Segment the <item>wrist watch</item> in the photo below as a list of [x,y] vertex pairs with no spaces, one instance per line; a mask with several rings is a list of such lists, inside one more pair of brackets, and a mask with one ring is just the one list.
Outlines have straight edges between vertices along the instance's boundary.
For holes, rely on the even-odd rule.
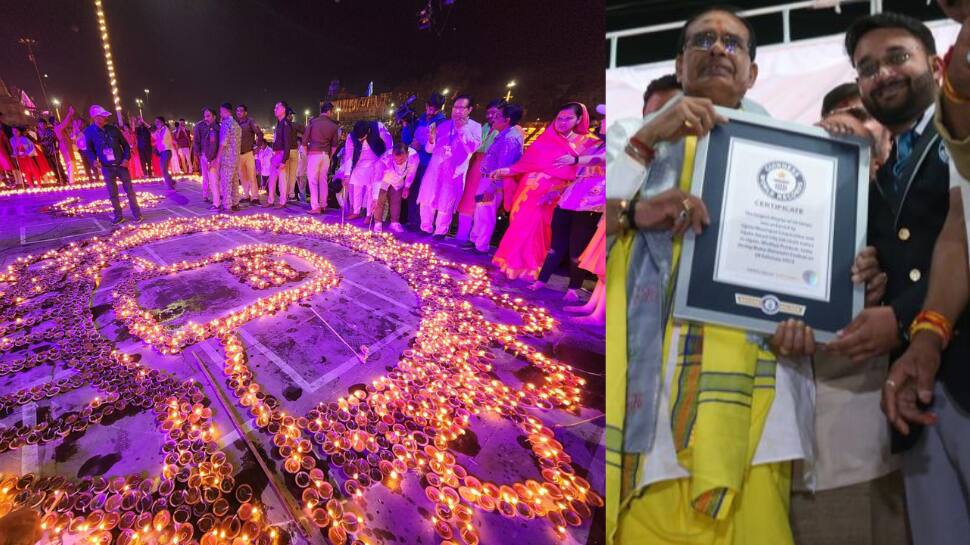
[[624,232],[630,229],[629,221],[627,213],[630,203],[628,200],[620,200],[617,212],[616,220],[620,228],[620,230]]
[[636,206],[640,198],[639,191],[629,200],[624,200],[620,201],[619,209],[617,213],[617,221],[622,231],[625,231],[637,228],[635,217],[636,210]]

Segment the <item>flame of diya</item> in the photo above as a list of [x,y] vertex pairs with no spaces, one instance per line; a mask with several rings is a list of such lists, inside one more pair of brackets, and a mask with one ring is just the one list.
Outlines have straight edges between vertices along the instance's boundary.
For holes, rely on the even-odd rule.
[[[80,197],[71,197],[57,202],[50,206],[50,212],[54,214],[71,217],[112,212],[113,208],[112,202],[108,199],[101,199],[82,204]],[[136,192],[136,198],[138,203],[141,208],[151,208],[157,205],[163,201],[164,197],[155,193],[145,192]],[[119,196],[120,202],[127,202],[127,194],[122,193]]]
[[[179,219],[128,227],[40,254],[20,258],[0,274],[0,355],[27,346],[43,346],[0,364],[0,377],[61,360],[77,371],[74,377],[0,396],[0,413],[5,414],[20,405],[88,385],[101,393],[78,411],[0,429],[0,452],[57,440],[132,406],[151,410],[163,440],[161,469],[156,475],[70,480],[58,476],[0,475],[0,515],[20,506],[36,510],[48,535],[78,534],[91,543],[222,545],[273,545],[286,542],[283,530],[267,524],[265,508],[248,483],[236,483],[233,466],[219,449],[208,401],[199,384],[144,366],[116,348],[96,330],[88,301],[105,268],[125,260],[132,270],[112,292],[115,315],[132,333],[165,355],[214,336],[223,347],[227,385],[259,429],[270,437],[289,483],[299,489],[303,514],[332,543],[365,543],[365,494],[374,485],[397,489],[410,474],[427,482],[425,497],[433,504],[431,526],[444,542],[477,545],[480,539],[473,519],[477,510],[527,520],[542,518],[560,535],[590,519],[604,501],[574,469],[569,455],[540,417],[545,409],[577,410],[584,382],[568,367],[522,340],[549,332],[556,324],[544,309],[494,291],[484,268],[445,260],[424,244],[408,244],[350,226],[327,225],[308,218],[281,219],[271,215],[219,216]],[[335,243],[370,256],[401,276],[418,295],[422,320],[412,346],[402,353],[395,368],[351,395],[320,403],[304,415],[286,414],[277,398],[263,391],[248,366],[246,347],[235,331],[241,324],[268,316],[337,285],[340,277],[329,261],[306,249],[281,245],[244,245],[197,260],[164,266],[130,255],[129,251],[156,241],[228,229],[295,235]],[[298,281],[295,269],[280,256],[291,256],[312,266],[300,283],[259,299],[241,309],[203,324],[190,323],[172,332],[137,304],[137,282],[224,262],[231,272],[259,290]],[[461,464],[450,450],[451,443],[467,432],[473,417],[491,414],[510,420],[523,432],[541,469],[541,479],[501,484],[482,481]],[[493,377],[494,345],[541,371],[545,381],[514,389]],[[521,325],[491,322],[468,301],[475,296],[518,314]]]

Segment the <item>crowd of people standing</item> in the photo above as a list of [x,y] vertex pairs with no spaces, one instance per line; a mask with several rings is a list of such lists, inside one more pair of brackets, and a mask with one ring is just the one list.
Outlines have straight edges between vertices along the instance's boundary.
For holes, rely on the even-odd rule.
[[334,103],[321,100],[318,114],[302,126],[294,120],[294,112],[284,100],[274,104],[275,126],[269,136],[253,121],[245,104],[202,108],[202,118],[191,127],[183,118],[172,124],[159,115],[150,126],[140,115],[115,126],[108,111],[96,105],[88,110],[89,125],[70,106],[63,121],[40,120],[35,135],[25,136],[25,127],[13,127],[11,139],[0,138],[0,169],[13,173],[12,183],[37,187],[47,171],[61,184],[73,184],[78,180],[78,164],[90,180],[103,179],[113,204],[116,225],[124,221],[115,180],[122,180],[135,221],[142,221],[131,179],[158,176],[173,190],[178,176],[199,173],[203,198],[215,213],[229,213],[256,206],[284,209],[291,201],[308,203],[307,213],[317,215],[336,207],[344,220],[358,222],[380,234],[386,223],[391,232],[415,231],[440,241],[452,232],[465,251],[490,254],[500,217],[507,213],[509,222],[499,240],[493,261],[509,280],[525,280],[534,291],[544,287],[554,270],[568,261],[570,279],[565,302],[577,302],[579,290],[588,277],[599,279],[589,303],[566,308],[582,315],[579,320],[602,325],[604,318],[605,227],[601,217],[605,206],[605,119],[593,135],[587,106],[574,102],[565,104],[538,138],[527,146],[521,125],[524,108],[497,98],[486,105],[484,124],[473,119],[474,101],[470,95],[457,94],[446,117],[444,96],[434,94],[427,98],[423,115],[405,118],[394,135],[381,120],[357,120],[346,134],[333,118]]

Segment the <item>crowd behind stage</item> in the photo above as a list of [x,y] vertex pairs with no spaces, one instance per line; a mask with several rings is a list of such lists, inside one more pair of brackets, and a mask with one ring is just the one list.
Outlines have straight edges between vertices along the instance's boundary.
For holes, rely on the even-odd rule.
[[[398,234],[406,228],[441,241],[458,225],[454,237],[465,251],[490,254],[498,216],[508,214],[509,222],[491,258],[509,280],[525,281],[532,290],[543,289],[559,266],[569,266],[569,283],[563,301],[577,304],[585,280],[597,281],[588,302],[564,307],[578,323],[603,325],[605,313],[605,118],[594,131],[586,105],[574,101],[561,106],[552,122],[527,147],[522,127],[523,107],[498,98],[486,104],[483,124],[472,118],[478,114],[471,96],[457,94],[446,117],[444,96],[435,93],[426,99],[424,113],[403,115],[393,134],[379,119],[357,121],[346,133],[332,117],[334,104],[321,99],[318,115],[302,125],[294,121],[294,111],[282,100],[272,107],[277,123],[268,135],[250,117],[246,104],[202,108],[202,118],[191,127],[183,118],[173,123],[159,116],[150,124],[139,115],[118,126],[112,113],[97,105],[89,106],[87,120],[71,106],[62,120],[43,118],[33,127],[3,125],[0,134],[0,171],[8,188],[41,187],[42,183],[75,184],[81,181],[104,181],[114,209],[113,224],[125,222],[116,181],[122,181],[134,221],[143,221],[132,179],[158,177],[176,191],[178,175],[200,174],[203,197],[214,213],[231,213],[250,207],[284,208],[298,201],[308,214],[319,215],[328,211],[380,233],[385,227]],[[596,112],[605,117],[604,104]]]
[[704,8],[681,27],[675,73],[652,81],[644,94],[643,116],[615,121],[608,135],[607,268],[607,535],[607,545],[671,544],[686,545],[966,545],[970,543],[970,280],[966,216],[970,186],[970,0],[940,0],[939,5],[963,27],[954,44],[937,44],[925,23],[898,13],[879,13],[854,19],[844,37],[846,61],[858,76],[826,93],[817,124],[833,135],[854,135],[871,145],[869,176],[859,176],[869,192],[863,246],[843,280],[864,289],[864,308],[828,342],[816,344],[813,328],[789,313],[771,336],[707,323],[681,321],[672,315],[669,296],[677,290],[680,238],[687,230],[706,236],[716,228],[704,201],[690,191],[698,140],[726,120],[714,106],[767,116],[767,110],[745,96],[758,82],[755,28],[729,7]]

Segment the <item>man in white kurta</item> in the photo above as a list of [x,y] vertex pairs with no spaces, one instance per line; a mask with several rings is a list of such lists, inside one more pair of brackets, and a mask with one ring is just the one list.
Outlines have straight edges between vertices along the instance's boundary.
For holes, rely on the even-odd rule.
[[435,238],[443,238],[448,230],[462,194],[465,175],[471,155],[481,143],[482,131],[479,123],[468,118],[473,108],[471,98],[464,95],[458,95],[453,104],[451,119],[440,123],[432,127],[426,149],[432,155],[420,187],[418,202],[420,206],[421,228],[425,233],[434,233]]

